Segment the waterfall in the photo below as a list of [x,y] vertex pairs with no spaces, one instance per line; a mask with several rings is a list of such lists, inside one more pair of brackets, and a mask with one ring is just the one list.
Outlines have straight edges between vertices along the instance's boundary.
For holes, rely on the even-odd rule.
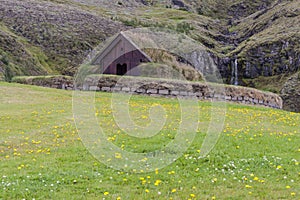
[[234,64],[234,85],[238,85],[238,60],[236,57]]
[[235,59],[231,66],[232,66],[231,82],[232,85],[238,85],[238,60],[236,57]]

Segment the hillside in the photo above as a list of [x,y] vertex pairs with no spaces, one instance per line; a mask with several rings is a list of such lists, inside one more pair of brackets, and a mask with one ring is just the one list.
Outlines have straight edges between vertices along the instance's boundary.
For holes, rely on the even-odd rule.
[[[3,80],[4,79],[8,81],[16,74],[32,75],[36,75],[49,73],[53,73],[52,69],[49,66],[45,59],[45,56],[41,50],[37,47],[32,46],[27,42],[25,38],[20,37],[16,35],[11,31],[6,28],[3,24],[0,24],[1,29],[0,30],[0,45],[1,43],[0,50],[0,74],[4,74]],[[0,81],[2,77],[0,75]]]
[[[231,0],[227,1],[215,0],[166,0],[162,1],[152,0],[122,0],[110,1],[102,0],[98,1],[90,0],[26,0],[22,1],[12,0],[0,0],[0,24],[1,28],[0,35],[1,42],[0,47],[0,78],[10,80],[12,76],[19,75],[54,74],[60,74],[73,75],[85,56],[96,46],[108,37],[121,31],[136,27],[147,27],[151,26],[164,27],[186,34],[204,44],[213,57],[215,62],[218,66],[225,82],[254,87],[279,93],[284,82],[293,74],[299,70],[300,58],[299,38],[300,2],[296,0],[267,0],[259,1]],[[235,68],[237,68],[238,80],[234,80]]]
[[[1,31],[1,36],[4,34],[8,35],[12,32],[19,46],[24,46],[20,49],[15,46],[16,41],[10,41],[8,36],[8,41],[0,44],[2,65],[2,71],[8,71],[7,67],[12,75],[53,73],[52,71],[65,74],[74,74],[74,72],[86,54],[107,37],[125,28],[121,23],[111,21],[110,19],[79,9],[74,6],[70,6],[58,3],[43,1],[36,1],[32,0],[20,1],[0,0],[0,6],[1,20],[3,29],[8,31]],[[19,61],[14,57],[18,57],[18,52],[22,49],[32,56],[45,61],[42,65],[48,65],[48,70],[35,70],[37,61]],[[27,49],[27,52],[24,48],[28,42],[35,50]],[[19,70],[9,67],[13,65],[18,67]],[[6,51],[6,49],[11,49],[11,51]]]

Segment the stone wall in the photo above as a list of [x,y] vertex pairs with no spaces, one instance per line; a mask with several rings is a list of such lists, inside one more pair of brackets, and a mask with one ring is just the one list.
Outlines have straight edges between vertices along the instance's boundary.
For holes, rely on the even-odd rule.
[[33,76],[25,77],[27,76],[15,77],[12,79],[12,83],[13,82],[24,84],[35,85],[39,86],[52,88],[61,89],[73,90],[73,82],[74,82],[73,78],[68,76],[63,76],[59,75],[57,76]]
[[174,80],[146,78],[142,77],[125,77],[105,75],[92,75],[87,77],[83,83],[73,84],[73,80],[72,77],[59,76],[37,77],[18,77],[13,79],[13,81],[18,83],[35,85],[60,89],[66,89],[70,90],[74,89],[90,91],[117,92],[155,96],[189,98],[195,98],[201,100],[214,100],[235,102],[239,103],[265,106],[273,108],[282,109],[282,101],[281,97],[273,93],[265,92],[255,89],[237,86],[214,84],[208,84],[204,82],[193,82]]
[[82,87],[76,89],[93,91],[114,92],[120,92],[136,94],[140,94],[154,96],[174,97],[191,98],[196,98],[200,100],[215,100],[237,102],[245,104],[260,105],[280,109],[282,108],[282,101],[281,97],[273,93],[260,91],[255,89],[237,86],[213,84],[208,84],[204,82],[192,82],[173,80],[168,80],[154,79],[135,77],[125,77],[121,78],[116,76],[88,76],[86,79]]

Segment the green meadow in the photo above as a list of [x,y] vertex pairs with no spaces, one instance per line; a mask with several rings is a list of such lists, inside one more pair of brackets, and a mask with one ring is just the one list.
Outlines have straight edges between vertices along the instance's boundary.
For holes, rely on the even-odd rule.
[[[149,172],[145,169],[131,170],[118,170],[105,165],[89,152],[77,131],[72,110],[72,91],[68,91],[24,85],[5,83],[0,83],[0,199],[130,199],[162,199],[185,200],[192,199],[300,199],[300,114],[293,113],[269,108],[227,103],[224,125],[218,141],[207,157],[201,157],[201,147],[214,115],[222,115],[225,103],[215,103],[200,101],[193,105],[192,110],[199,111],[198,127],[193,141],[189,141],[189,147],[178,159],[167,166]],[[165,124],[157,134],[151,137],[143,138],[132,137],[119,128],[113,116],[114,111],[111,107],[111,100],[112,94],[97,92],[95,98],[94,114],[99,126],[105,133],[107,143],[111,143],[125,151],[135,153],[146,153],[161,149],[174,139],[182,121],[180,107],[177,99],[140,96],[131,96],[129,104],[129,108],[132,120],[141,127],[149,125],[151,121],[148,110],[157,105],[164,109]],[[122,162],[122,155],[115,151],[114,157]],[[128,94],[120,94],[120,98],[124,97]]]

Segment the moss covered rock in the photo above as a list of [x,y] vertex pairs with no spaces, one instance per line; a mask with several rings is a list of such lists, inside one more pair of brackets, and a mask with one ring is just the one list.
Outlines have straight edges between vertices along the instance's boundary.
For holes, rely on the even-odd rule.
[[297,73],[288,79],[288,80],[284,85],[281,91],[281,96],[283,100],[283,109],[290,111],[296,112],[300,112],[300,72]]

